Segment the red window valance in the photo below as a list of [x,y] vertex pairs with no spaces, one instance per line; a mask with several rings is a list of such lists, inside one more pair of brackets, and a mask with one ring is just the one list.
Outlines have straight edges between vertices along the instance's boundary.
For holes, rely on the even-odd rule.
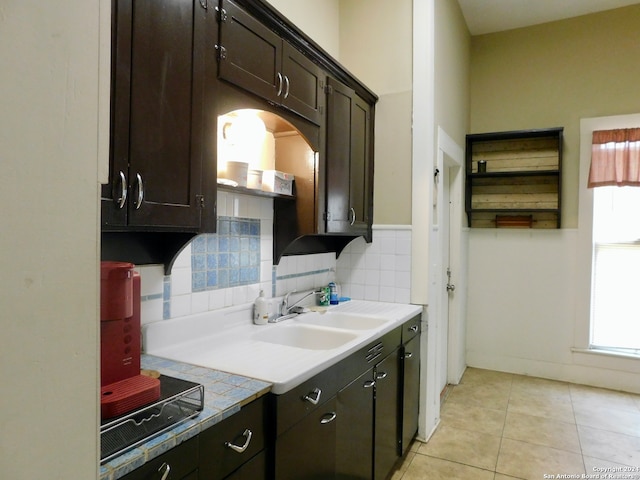
[[631,128],[629,129],[601,130],[593,132],[592,143],[592,156],[588,184],[589,188],[612,185],[623,186],[640,186],[640,128]]

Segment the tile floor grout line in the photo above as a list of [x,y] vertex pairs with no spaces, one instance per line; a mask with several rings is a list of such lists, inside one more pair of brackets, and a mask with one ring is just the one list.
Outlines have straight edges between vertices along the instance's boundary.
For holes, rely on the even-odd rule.
[[511,374],[510,377],[509,387],[509,391],[507,399],[507,403],[505,411],[504,421],[502,426],[498,451],[494,468],[494,476],[499,473],[498,470],[498,463],[500,458],[500,454],[502,450],[502,444],[505,437],[504,437],[506,426],[507,418],[509,410],[509,406],[511,399],[511,394],[513,390],[513,374]]

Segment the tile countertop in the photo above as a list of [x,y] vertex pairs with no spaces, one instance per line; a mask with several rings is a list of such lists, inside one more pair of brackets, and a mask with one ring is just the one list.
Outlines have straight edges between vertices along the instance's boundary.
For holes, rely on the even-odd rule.
[[[360,349],[369,342],[385,334],[421,312],[422,308],[416,305],[354,300],[330,308],[330,311],[358,315],[363,315],[386,319],[383,324],[371,329],[358,331],[352,340],[335,348],[327,349],[298,348],[291,346],[261,341],[261,336],[270,329],[278,329],[286,324],[291,325],[296,323],[296,318],[276,324],[254,325],[251,320],[252,304],[149,324],[143,330],[145,351],[154,355],[204,367],[213,368],[259,379],[272,384],[272,392],[276,394],[284,393]],[[326,330],[330,327],[317,327]]]
[[138,447],[123,454],[100,466],[100,480],[115,480],[142,466],[143,464],[239,411],[242,406],[267,393],[271,387],[270,383],[234,374],[143,354],[141,359],[142,369],[158,370],[161,374],[198,383],[204,385],[204,409],[199,415],[148,441]]

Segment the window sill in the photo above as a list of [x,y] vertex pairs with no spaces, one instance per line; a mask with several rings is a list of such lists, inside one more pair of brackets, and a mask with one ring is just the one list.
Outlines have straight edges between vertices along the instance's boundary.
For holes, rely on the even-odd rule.
[[586,354],[600,356],[612,357],[616,358],[636,360],[640,360],[640,355],[619,352],[608,350],[593,348],[571,348],[571,351],[574,353]]

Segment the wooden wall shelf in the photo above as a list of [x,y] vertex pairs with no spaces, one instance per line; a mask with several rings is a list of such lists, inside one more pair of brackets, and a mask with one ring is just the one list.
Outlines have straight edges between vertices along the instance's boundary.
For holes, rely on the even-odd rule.
[[[468,218],[468,225],[473,228],[561,228],[561,189],[562,141],[563,127],[546,129],[472,134],[466,136],[466,210]],[[484,162],[484,171],[479,172],[478,162]]]

